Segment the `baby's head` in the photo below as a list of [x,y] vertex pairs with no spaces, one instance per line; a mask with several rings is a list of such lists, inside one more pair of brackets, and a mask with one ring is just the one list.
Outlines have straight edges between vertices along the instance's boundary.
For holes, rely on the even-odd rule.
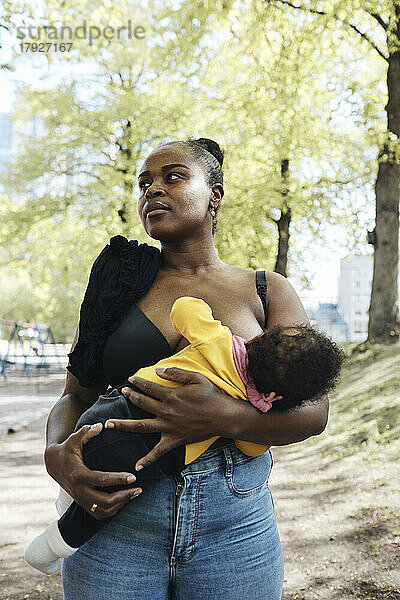
[[245,343],[248,356],[248,373],[259,392],[266,393],[275,392],[277,396],[281,395],[282,399],[274,402],[273,407],[277,410],[286,410],[301,405],[303,401],[320,396],[326,393],[335,386],[344,358],[344,353],[327,336],[308,325],[298,325],[294,326],[275,326]]

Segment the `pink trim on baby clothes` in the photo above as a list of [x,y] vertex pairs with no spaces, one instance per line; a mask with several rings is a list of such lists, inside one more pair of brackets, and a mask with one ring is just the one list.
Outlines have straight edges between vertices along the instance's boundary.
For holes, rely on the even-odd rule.
[[257,389],[253,381],[248,374],[248,357],[245,345],[246,340],[240,336],[232,335],[232,345],[233,357],[236,369],[246,388],[248,398],[251,404],[263,412],[266,412],[272,408],[272,402],[281,399],[281,396],[276,396],[274,391],[268,394],[260,393]]

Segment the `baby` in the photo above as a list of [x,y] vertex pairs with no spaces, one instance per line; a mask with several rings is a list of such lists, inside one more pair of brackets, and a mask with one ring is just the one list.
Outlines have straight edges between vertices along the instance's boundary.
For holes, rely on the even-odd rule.
[[[175,301],[170,316],[173,327],[186,338],[189,344],[179,352],[137,372],[137,376],[171,387],[177,387],[181,384],[158,377],[154,367],[166,368],[172,366],[202,373],[222,391],[231,396],[245,400],[264,413],[271,409],[284,411],[295,408],[308,399],[320,397],[335,386],[343,360],[343,352],[324,335],[308,325],[276,326],[247,341],[232,334],[229,328],[213,318],[211,308],[201,298],[181,297]],[[75,502],[64,490],[60,489],[60,495],[56,503],[61,518],[49,525],[45,531],[32,541],[25,553],[25,561],[47,575],[59,569],[62,557],[69,557],[111,519],[97,520]],[[160,440],[161,434],[138,434],[104,428],[84,445],[83,454],[85,464],[91,469],[106,471],[126,471],[131,472],[138,459],[143,457]],[[134,485],[145,488],[153,482],[178,473],[202,454],[219,436],[215,436],[207,440],[175,448],[138,473]],[[141,419],[153,416],[135,406],[123,396],[119,388],[102,397],[79,418],[74,431],[87,424],[104,423],[110,418]],[[235,440],[237,447],[246,455],[257,456],[268,450],[269,446]],[[112,492],[129,486],[112,486],[104,490]],[[125,386],[134,387],[129,382]]]

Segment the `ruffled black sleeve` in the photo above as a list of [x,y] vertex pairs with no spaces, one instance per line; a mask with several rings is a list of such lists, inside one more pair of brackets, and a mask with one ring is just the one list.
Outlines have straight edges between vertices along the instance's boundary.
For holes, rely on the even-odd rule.
[[161,265],[161,253],[158,248],[133,240],[128,241],[125,237],[119,235],[110,239],[110,243],[103,249],[93,264],[80,311],[79,332],[78,341],[73,351],[69,355],[70,364],[67,368],[79,381],[80,385],[84,387],[93,387],[104,379],[102,367],[102,352],[106,339],[119,325],[129,307],[149,290]]

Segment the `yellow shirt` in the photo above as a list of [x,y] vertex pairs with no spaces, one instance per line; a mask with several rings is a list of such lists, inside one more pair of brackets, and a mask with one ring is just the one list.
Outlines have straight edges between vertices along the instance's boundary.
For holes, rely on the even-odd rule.
[[[214,319],[209,305],[201,299],[190,297],[180,297],[174,303],[171,310],[170,316],[173,327],[188,340],[189,345],[177,353],[158,362],[154,365],[139,369],[135,375],[168,387],[178,387],[182,384],[160,378],[154,371],[154,367],[176,367],[187,370],[199,372],[205,376],[223,392],[232,397],[248,401],[245,386],[237,371],[234,361],[232,346],[232,334],[229,328],[222,325],[220,321]],[[185,464],[189,464],[206,451],[219,436],[215,436],[206,440],[186,445],[185,458]],[[235,440],[236,446],[245,454],[252,456],[257,456],[267,451],[269,446],[257,444],[247,441]]]

